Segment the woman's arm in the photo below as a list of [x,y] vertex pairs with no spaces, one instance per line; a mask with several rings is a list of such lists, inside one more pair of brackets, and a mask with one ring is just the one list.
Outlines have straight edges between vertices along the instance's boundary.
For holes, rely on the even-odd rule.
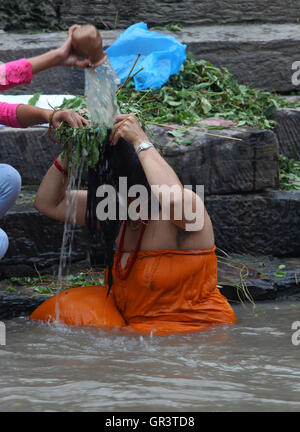
[[[69,223],[85,226],[85,216],[87,200],[87,191],[82,190],[67,192],[67,177],[53,164],[48,171],[42,181],[37,193],[34,205],[37,210],[49,217],[60,221],[64,221],[68,220]],[[66,161],[63,161],[59,155],[58,162],[65,171],[66,169]]]
[[87,59],[79,60],[77,56],[73,54],[71,49],[72,41],[71,35],[69,35],[65,43],[61,47],[49,51],[41,55],[27,59],[25,58],[6,63],[0,65],[0,92],[14,87],[18,85],[26,84],[30,84],[35,74],[52,67],[59,66],[70,66],[85,67],[89,65],[90,61]]
[[70,34],[65,43],[59,48],[51,50],[44,54],[28,59],[28,61],[32,66],[32,73],[34,74],[42,71],[49,68],[57,66],[66,66],[87,67],[91,61],[87,59],[80,60],[76,55],[72,53],[72,38]]
[[[160,203],[163,211],[170,212],[170,219],[174,224],[183,229],[190,231],[199,231],[203,228],[204,220],[204,206],[200,197],[190,190],[184,188],[175,172],[165,160],[160,155],[155,148],[150,148],[146,150],[139,152],[138,156],[142,165],[149,184]],[[134,115],[130,114],[120,115],[115,119],[117,120],[110,136],[110,141],[111,145],[116,145],[121,137],[133,145],[135,149],[143,142],[149,142],[148,138],[141,128]],[[164,195],[162,191],[165,186],[166,193]],[[174,191],[168,195],[168,190]]]
[[[48,123],[49,121],[49,117],[53,112],[53,110],[44,109],[33,106],[23,104],[19,104],[16,109],[16,114],[20,127],[27,127],[39,124]],[[90,122],[71,109],[67,110],[60,110],[56,111],[52,118],[52,123],[55,129],[61,122],[66,122],[72,127],[82,127]]]
[[14,87],[18,85],[25,84],[30,84],[33,77],[32,69],[32,65],[27,59],[23,58],[18,60],[6,63],[0,65],[0,92]]

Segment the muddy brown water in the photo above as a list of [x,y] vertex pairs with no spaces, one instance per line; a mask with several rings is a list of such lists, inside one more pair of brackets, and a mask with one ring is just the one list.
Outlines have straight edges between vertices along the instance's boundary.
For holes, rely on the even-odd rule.
[[238,321],[236,325],[214,328],[208,331],[185,335],[159,336],[128,335],[123,331],[105,331],[93,328],[68,327],[61,324],[45,324],[33,322],[24,317],[6,321],[6,346],[0,346],[0,411],[176,411],[300,411],[300,345],[295,344],[298,340],[291,323],[300,320],[300,301],[290,301],[259,303],[255,314],[239,305],[234,306]]

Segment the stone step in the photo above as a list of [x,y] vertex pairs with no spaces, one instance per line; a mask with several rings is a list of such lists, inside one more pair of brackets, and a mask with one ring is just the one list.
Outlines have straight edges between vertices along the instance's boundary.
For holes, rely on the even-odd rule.
[[0,157],[1,163],[6,163],[18,170],[22,178],[22,184],[39,185],[43,177],[55,159],[61,151],[61,146],[51,141],[48,136],[48,129],[43,127],[34,127],[25,129],[6,128],[0,129]]
[[278,156],[278,145],[276,135],[271,131],[252,129],[234,129],[214,130],[196,127],[190,127],[188,133],[179,140],[193,143],[187,146],[176,143],[176,139],[170,133],[174,132],[175,125],[165,126],[152,126],[151,128],[163,151],[163,156],[177,174],[184,185],[204,185],[206,195],[215,194],[228,194],[246,192],[253,192],[266,189],[279,187]]
[[276,111],[271,117],[277,122],[277,126],[274,130],[277,136],[279,145],[279,151],[287,157],[295,159],[300,161],[300,108],[284,108]]
[[276,256],[296,256],[300,257],[300,231],[299,227],[300,213],[300,191],[266,191],[262,193],[206,196],[206,207],[212,221],[214,229],[216,243],[219,248],[227,252],[248,253],[256,255],[261,254]]
[[[295,61],[299,61],[299,45],[300,37],[298,24],[254,24],[224,25],[220,24],[184,27],[180,32],[172,33],[179,41],[186,44],[188,49],[194,53],[198,59],[208,60],[217,66],[225,66],[234,74],[239,82],[256,88],[280,92],[297,91],[298,87],[292,83],[292,65]],[[49,49],[57,47],[65,41],[66,36],[65,32],[26,34],[6,33],[0,34],[0,60],[5,62],[24,57],[31,57],[42,53]],[[67,93],[83,94],[84,86],[83,71],[79,69],[61,67],[44,71],[37,75],[29,86],[22,86],[8,91],[9,94],[33,93],[40,91],[48,94]],[[109,46],[123,30],[101,30],[105,47]],[[171,34],[167,30],[162,33]]]
[[[179,176],[185,185],[204,185],[206,194],[222,194],[248,192],[278,187],[278,145],[276,136],[273,132],[253,129],[223,130],[210,130],[194,127],[181,139],[193,143],[187,146],[175,143],[175,137],[171,135],[178,126],[150,126],[155,139],[162,148],[164,156]],[[49,139],[46,128],[36,128],[22,129],[5,128],[0,130],[0,162],[13,165],[20,173],[24,184],[39,184],[50,166],[61,150],[59,144],[55,144]]]
[[[205,198],[206,207],[213,223],[216,244],[219,249],[229,253],[260,255],[268,255],[280,257],[300,257],[300,232],[299,228],[300,208],[300,192],[267,191],[263,193],[224,195],[210,195]],[[41,269],[47,268],[59,262],[63,231],[63,224],[38,213],[33,207],[34,195],[33,189],[23,192],[24,196],[18,199],[16,204],[1,221],[1,228],[7,232],[10,240],[10,245],[7,254],[0,262],[0,274],[2,278],[15,271],[19,267],[18,274],[35,271],[34,266]],[[72,261],[78,261],[87,259],[88,253],[92,250],[93,263],[103,264],[103,251],[100,246],[97,250],[91,243],[87,229],[76,227],[72,251]],[[300,268],[300,258],[298,260]]]
[[66,28],[75,23],[81,24],[86,23],[91,23],[101,28],[115,28],[116,24],[123,28],[140,21],[145,21],[152,25],[164,25],[170,23],[180,23],[185,25],[220,24],[234,23],[235,24],[257,22],[286,23],[296,23],[300,17],[299,10],[299,2],[291,0],[254,0],[244,0],[236,2],[225,0],[219,0],[212,2],[208,0],[197,1],[193,0],[178,1],[174,0],[154,0],[150,2],[139,0],[128,2],[117,0],[110,2],[106,0],[88,0],[83,2],[79,0],[73,0],[71,4],[65,0],[61,1],[53,0],[32,1],[26,0],[19,2],[15,0],[2,0],[0,12],[0,28],[11,30],[20,29],[47,29]]
[[[64,227],[64,223],[56,221],[40,214],[33,206],[35,194],[34,189],[22,190],[22,198],[18,199],[15,205],[5,216],[1,221],[1,227],[7,234],[9,238],[9,248],[5,256],[0,262],[0,274],[5,275],[13,270],[16,266],[19,267],[18,275],[20,273],[20,269],[25,273],[33,270],[35,265],[39,268],[43,269],[59,263]],[[74,227],[74,240],[71,258],[75,261],[86,259],[89,250],[90,242],[88,231],[79,227]]]
[[[226,257],[217,250],[218,266],[218,286],[222,294],[231,302],[238,303],[242,300],[248,308],[252,308],[249,304],[249,298],[243,294],[242,285],[246,287],[252,301],[257,302],[272,300],[283,300],[288,299],[299,300],[300,296],[300,265],[299,258],[282,258],[280,259],[263,255],[257,256],[234,254]],[[7,279],[0,281],[0,320],[5,320],[20,316],[27,316],[31,314],[36,307],[46,299],[50,295],[40,295],[30,286],[21,286],[10,279],[12,276],[17,277],[16,271],[20,271],[19,266],[15,266],[15,272],[7,275]],[[88,262],[83,261],[71,265],[69,269],[69,274],[76,275],[80,272],[88,272],[93,271],[95,267],[91,268]],[[57,271],[46,269],[41,273],[46,275],[49,281],[54,280],[53,275],[57,275]],[[30,275],[37,277],[36,269]],[[25,276],[26,274],[20,272],[20,276]],[[13,294],[11,288],[16,291]]]

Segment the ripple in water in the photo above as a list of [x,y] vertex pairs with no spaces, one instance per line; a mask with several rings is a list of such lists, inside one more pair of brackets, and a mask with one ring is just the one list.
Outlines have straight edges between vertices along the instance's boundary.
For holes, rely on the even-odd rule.
[[0,347],[0,410],[9,411],[175,411],[298,411],[300,407],[300,391],[299,348],[291,344],[291,322],[299,320],[300,310],[298,304],[284,303],[264,303],[255,317],[238,305],[234,307],[238,320],[236,325],[215,327],[208,331],[184,335],[154,336],[127,333],[123,330],[106,331],[101,329],[69,327],[59,323],[50,324],[32,322],[24,317],[7,322],[7,347]]

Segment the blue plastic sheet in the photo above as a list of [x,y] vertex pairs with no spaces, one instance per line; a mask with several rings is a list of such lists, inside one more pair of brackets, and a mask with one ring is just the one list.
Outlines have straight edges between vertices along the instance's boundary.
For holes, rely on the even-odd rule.
[[131,74],[132,75],[143,67],[144,69],[134,77],[135,88],[138,90],[144,90],[150,88],[154,90],[158,89],[167,82],[171,75],[179,73],[180,69],[186,58],[186,46],[177,41],[175,37],[158,33],[153,31],[149,31],[146,23],[141,22],[131,26],[124,31],[106,51],[108,55],[111,65],[118,75],[122,84],[127,77],[136,59],[138,54],[142,54]]

